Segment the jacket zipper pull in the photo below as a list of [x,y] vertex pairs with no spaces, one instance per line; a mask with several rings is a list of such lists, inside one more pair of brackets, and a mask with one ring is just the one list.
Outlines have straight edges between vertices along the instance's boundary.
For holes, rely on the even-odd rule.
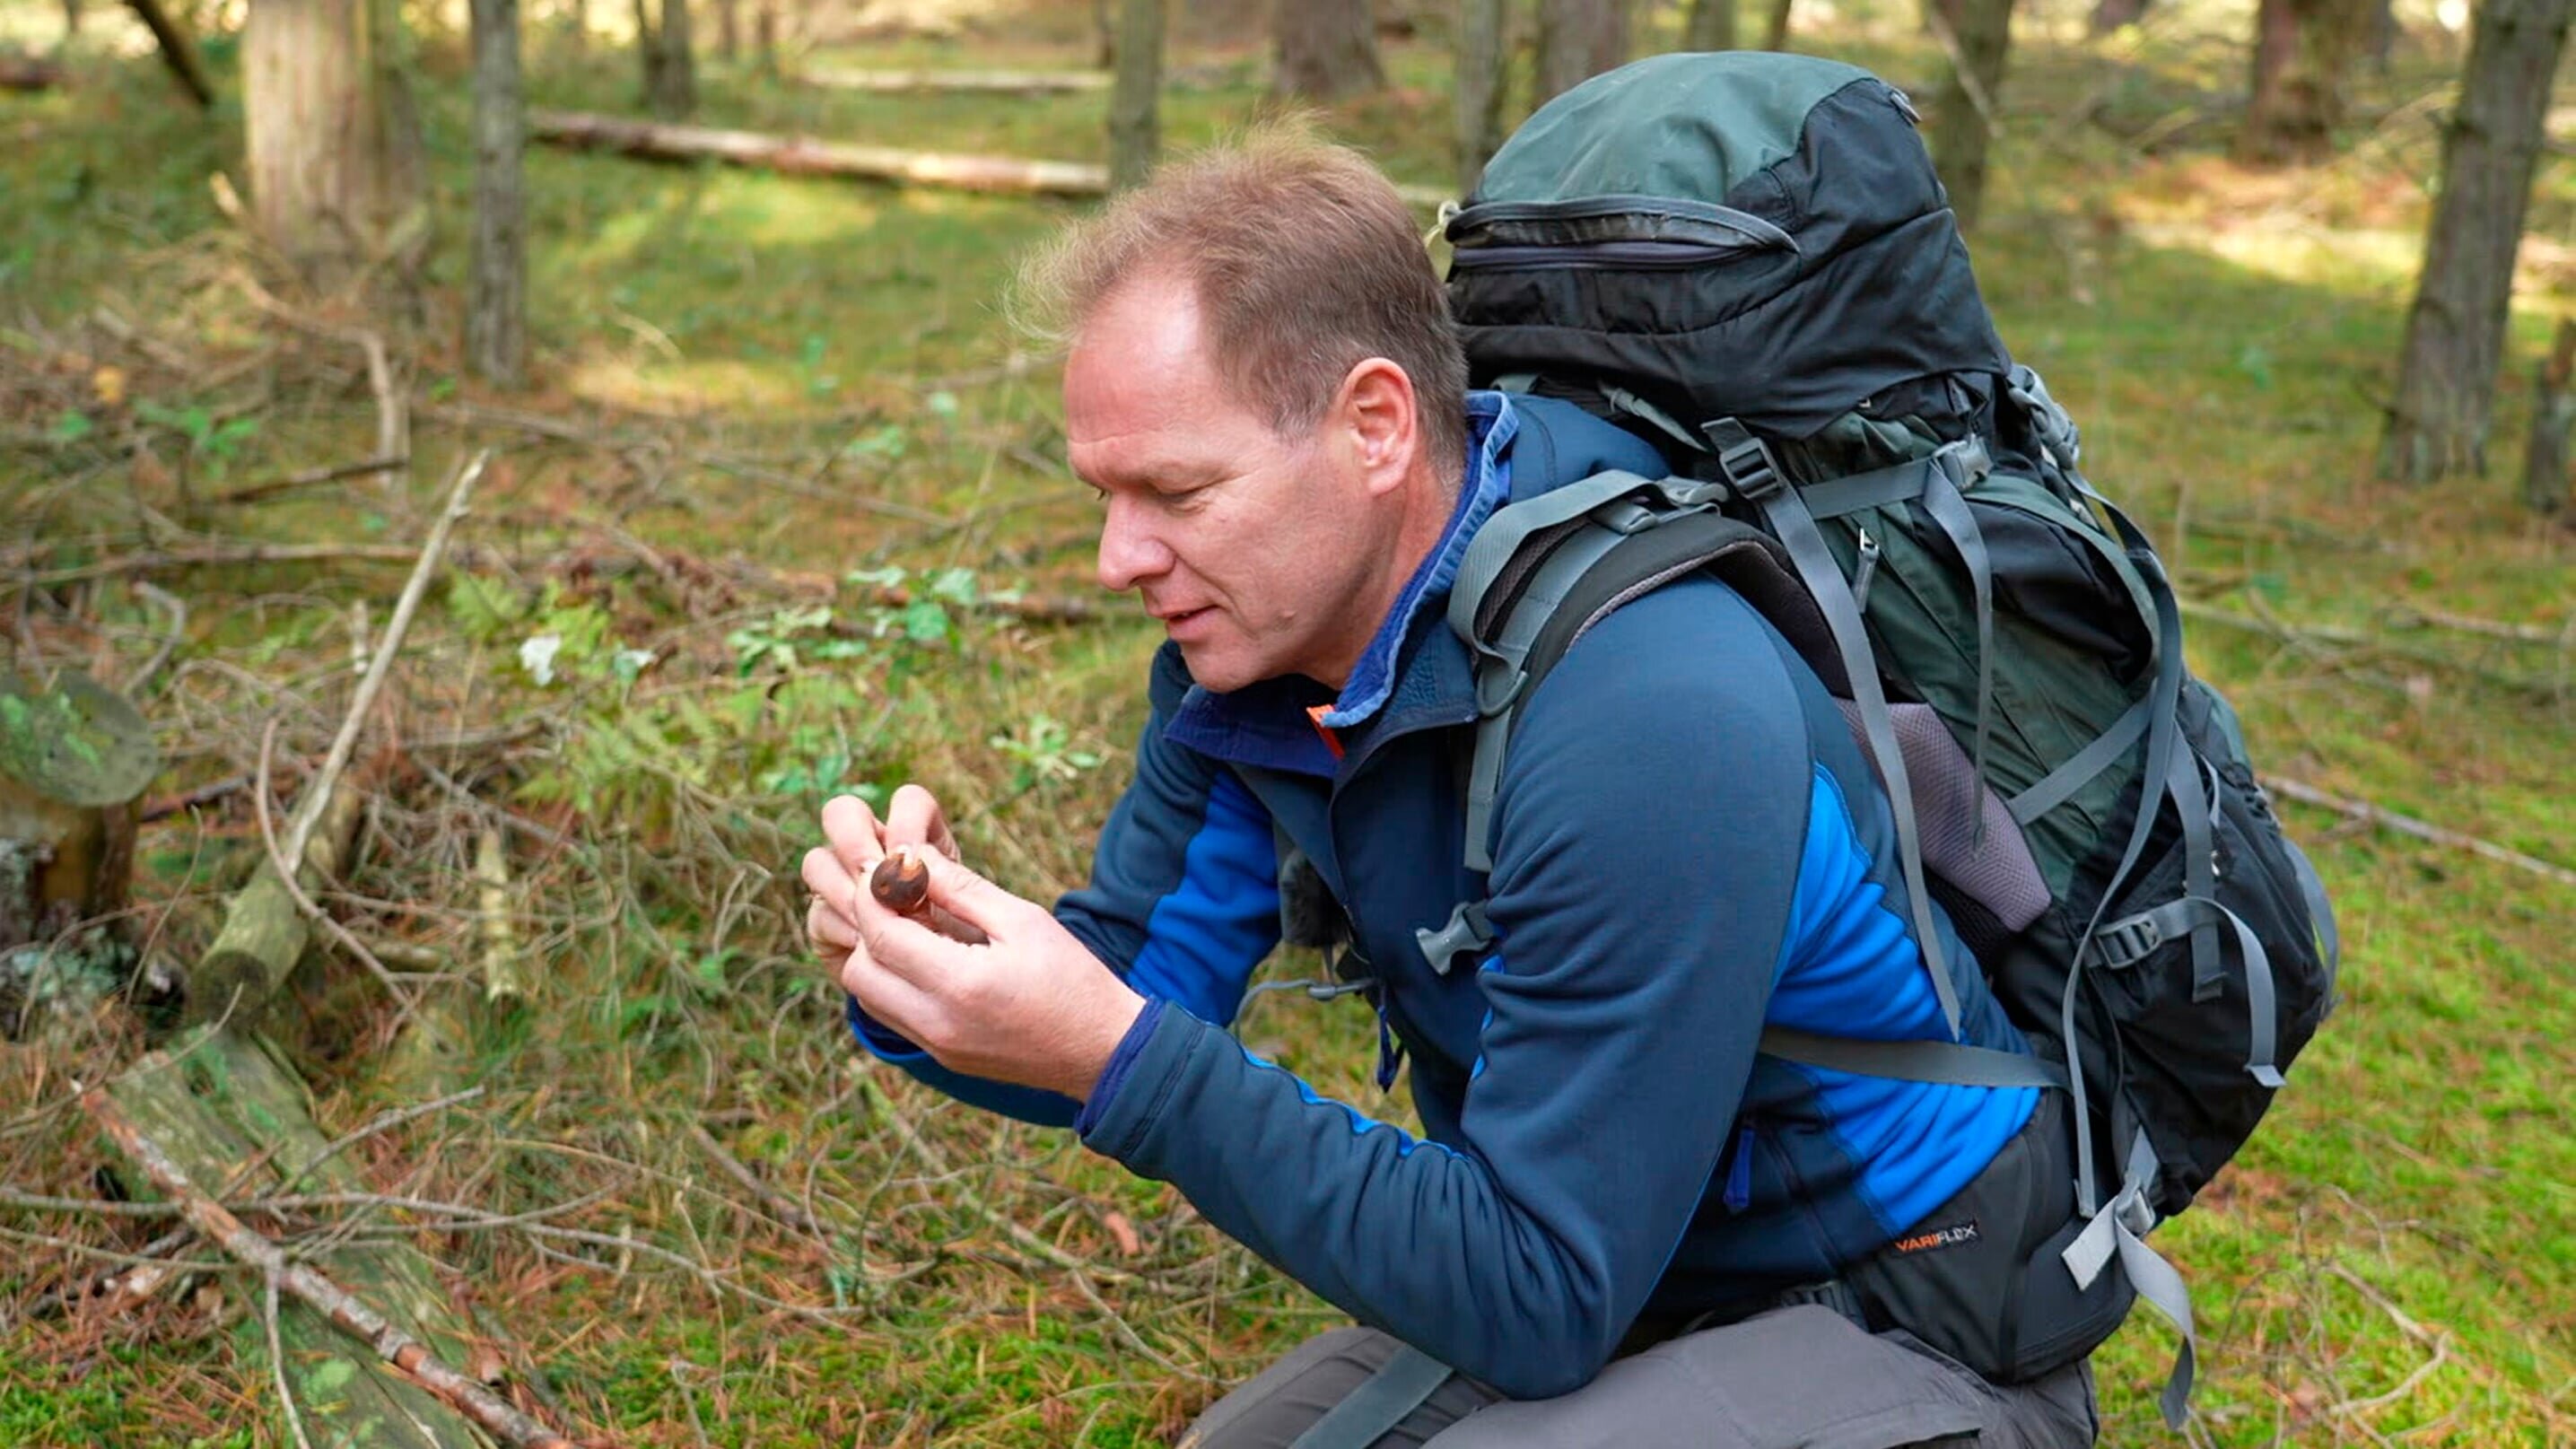
[[1377,1019],[1380,1050],[1376,1078],[1377,1085],[1382,1092],[1390,1089],[1400,1067],[1404,1050],[1396,1040],[1389,1025],[1382,995],[1377,999]]

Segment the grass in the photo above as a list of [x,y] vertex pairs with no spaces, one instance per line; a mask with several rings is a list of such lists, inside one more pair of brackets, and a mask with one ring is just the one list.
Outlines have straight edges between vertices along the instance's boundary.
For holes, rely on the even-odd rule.
[[[474,1044],[484,1103],[371,1143],[373,1178],[514,1213],[602,1194],[564,1221],[686,1253],[796,1304],[863,1308],[825,1324],[757,1308],[639,1258],[565,1262],[505,1233],[427,1239],[582,1423],[631,1444],[1150,1444],[1333,1314],[1198,1222],[1185,1203],[1048,1133],[991,1121],[853,1060],[799,937],[794,863],[823,790],[925,779],[958,809],[973,858],[1038,897],[1077,881],[1136,728],[1151,630],[1131,620],[1048,628],[960,606],[933,620],[875,609],[859,585],[789,597],[744,581],[731,560],[834,580],[863,567],[968,571],[956,593],[1084,594],[1091,513],[1064,480],[1052,374],[1013,370],[994,300],[1012,257],[1071,208],[533,152],[533,391],[504,399],[457,374],[466,159],[461,52],[448,37],[419,56],[440,206],[415,386],[425,405],[410,482],[300,491],[245,510],[204,504],[206,493],[369,451],[373,411],[353,354],[281,333],[241,301],[207,175],[236,165],[238,110],[189,116],[149,65],[80,54],[75,92],[4,103],[0,168],[0,469],[16,536],[59,565],[137,550],[151,514],[210,535],[391,541],[416,537],[446,466],[477,441],[508,444],[467,538],[513,564],[441,596],[406,654],[396,721],[409,737],[528,719],[540,732],[498,751],[419,749],[468,799],[411,770],[386,776],[376,843],[336,907],[375,938],[472,951],[471,837],[506,810],[536,1008]],[[2087,47],[2053,11],[2026,27],[1977,269],[2006,339],[2086,425],[2089,471],[2144,519],[2192,598],[2291,626],[2291,637],[2195,626],[2191,661],[2237,702],[2263,767],[2564,862],[2566,782],[2576,774],[2560,651],[2408,626],[2412,609],[2561,626],[2570,542],[2513,502],[2529,372],[2563,292],[2576,167],[2543,162],[2489,478],[2397,491],[2369,476],[2435,154],[2440,57],[2402,55],[2336,162],[2256,173],[2222,159],[2242,14],[2183,6],[2142,33]],[[2338,899],[2347,999],[2238,1165],[2157,1240],[2195,1283],[2203,1337],[2198,1442],[2552,1444],[2576,1436],[2576,1156],[2560,1101],[2576,1019],[2563,985],[2576,898],[2537,878],[2285,804]],[[128,1321],[0,1313],[0,1442],[287,1444],[235,1285]],[[355,603],[382,613],[399,573],[349,565],[173,574],[192,611],[182,664],[150,693],[177,789],[247,767],[262,721],[280,721],[280,754],[317,753],[339,715]],[[712,70],[704,120],[940,147],[1098,159],[1097,98],[888,100],[785,89]],[[328,1133],[412,1098],[378,1071],[392,1027],[379,993],[334,967],[304,986],[319,1025],[294,1039]],[[76,1195],[105,1155],[60,1109],[62,1061],[0,1051],[0,1183]],[[177,956],[206,940],[226,868],[257,835],[237,803],[146,831],[142,890]],[[1246,1041],[1381,1116],[1365,1012],[1260,996],[1240,1026]],[[1409,181],[1441,178],[1445,63],[1430,42],[1394,48],[1395,91],[1327,116]],[[45,655],[123,675],[158,643],[154,606],[108,587],[47,591],[25,625]],[[23,1308],[87,1271],[65,1243],[132,1248],[148,1233],[14,1210],[0,1293]],[[2170,1443],[2153,1410],[2173,1340],[2142,1313],[2098,1359],[2107,1443]],[[1189,143],[1258,113],[1255,57],[1241,48],[1183,52],[1166,131]],[[1809,41],[1930,92],[1939,57],[1896,13],[1847,8]],[[539,104],[627,109],[627,61],[536,50]],[[819,57],[866,64],[1075,60],[1079,35],[997,45],[919,43]],[[797,1232],[714,1167],[693,1126],[824,1223]],[[185,351],[158,363],[98,328],[102,303]],[[557,417],[593,441],[547,440],[490,420],[493,407]],[[553,684],[522,667],[521,644],[563,638]],[[1085,1285],[1001,1225],[1103,1269]]]

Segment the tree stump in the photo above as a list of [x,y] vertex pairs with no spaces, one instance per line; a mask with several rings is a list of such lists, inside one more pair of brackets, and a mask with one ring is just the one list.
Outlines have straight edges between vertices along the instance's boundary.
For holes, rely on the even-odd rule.
[[[188,975],[186,1013],[191,1022],[228,1019],[256,1022],[285,982],[312,936],[312,927],[271,860],[262,859],[246,885],[234,895],[218,935]],[[355,787],[336,783],[307,841],[297,880],[308,894],[337,877],[344,867],[364,808],[364,797]],[[278,834],[288,833],[281,819]]]
[[67,995],[105,996],[120,987],[131,960],[124,912],[130,895],[138,800],[161,764],[148,724],[125,699],[81,673],[68,670],[46,681],[0,669],[0,1034],[19,1035],[36,1003]]

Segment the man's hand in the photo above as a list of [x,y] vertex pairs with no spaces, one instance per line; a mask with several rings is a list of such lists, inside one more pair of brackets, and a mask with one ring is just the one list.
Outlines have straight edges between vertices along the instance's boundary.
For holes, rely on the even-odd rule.
[[[808,929],[828,961],[838,952],[838,979],[869,1015],[914,1042],[950,1070],[1087,1098],[1117,1045],[1144,1006],[1143,1000],[1106,968],[1043,907],[1013,896],[954,862],[954,845],[926,792],[908,818],[900,791],[890,811],[918,841],[895,839],[895,820],[881,826],[863,803],[844,796],[827,804],[823,817],[830,846],[808,852],[802,873],[815,898]],[[987,944],[968,946],[876,902],[866,886],[867,874],[892,844],[928,843],[930,907],[984,933]]]

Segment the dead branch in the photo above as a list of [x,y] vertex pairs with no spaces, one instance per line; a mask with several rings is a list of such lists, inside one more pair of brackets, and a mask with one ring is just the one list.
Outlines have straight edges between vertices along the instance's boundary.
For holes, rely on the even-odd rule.
[[165,665],[184,637],[190,614],[184,601],[146,580],[137,579],[130,582],[133,592],[162,608],[169,618],[163,639],[155,652],[124,687],[129,698],[139,698]]
[[876,93],[936,92],[943,93],[988,93],[1030,95],[1100,91],[1108,90],[1111,77],[1103,71],[1042,71],[894,69],[817,69],[800,72],[795,78],[798,83],[814,87]]
[[246,543],[184,547],[97,561],[89,564],[45,570],[28,570],[10,582],[41,587],[81,581],[182,568],[255,566],[268,564],[350,560],[395,562],[416,559],[418,550],[403,545]]
[[195,1187],[178,1165],[125,1115],[102,1088],[92,1088],[82,1094],[82,1106],[126,1156],[142,1168],[158,1190],[179,1204],[185,1218],[228,1256],[262,1272],[279,1287],[319,1313],[345,1335],[367,1345],[378,1357],[515,1449],[577,1449],[572,1441],[499,1398],[479,1383],[436,1358],[428,1348],[308,1264],[290,1260],[278,1243],[248,1228],[233,1213]]
[[2499,845],[2380,807],[2370,802],[2336,794],[2292,778],[2263,773],[2259,782],[2270,792],[2427,842],[2461,850],[2570,886],[2576,886],[2576,871]]
[[296,472],[283,478],[246,486],[204,499],[209,506],[228,506],[252,503],[304,488],[355,477],[363,477],[401,469],[408,465],[408,457],[389,455]]
[[488,449],[477,452],[460,471],[449,490],[447,501],[425,542],[386,630],[324,763],[308,786],[289,833],[286,859],[300,862],[305,842],[347,760],[429,582],[437,570],[454,525],[463,515],[474,487],[487,466],[492,452]]
[[215,103],[213,89],[195,49],[186,33],[158,0],[128,0],[129,4],[153,35],[167,67],[201,107],[211,109]]
[[703,1124],[693,1122],[689,1128],[693,1139],[728,1176],[754,1194],[771,1213],[788,1225],[800,1231],[819,1236],[824,1232],[823,1226],[812,1214],[767,1186],[719,1142]]
[[521,999],[526,993],[518,962],[518,945],[512,921],[509,888],[502,833],[488,825],[478,834],[475,873],[478,883],[478,923],[482,949],[480,957],[486,1003],[494,1004]]

